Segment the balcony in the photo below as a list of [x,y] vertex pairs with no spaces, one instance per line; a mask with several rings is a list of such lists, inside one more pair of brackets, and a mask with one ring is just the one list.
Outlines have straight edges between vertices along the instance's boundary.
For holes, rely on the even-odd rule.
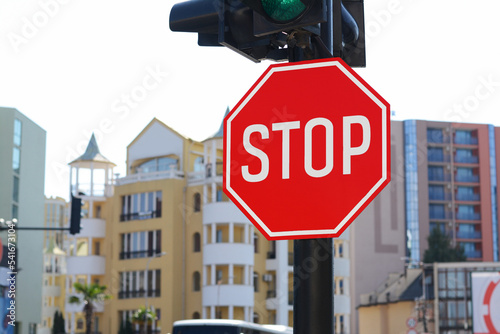
[[480,201],[480,194],[457,194],[456,196],[456,200],[459,201]]
[[454,140],[454,144],[463,145],[478,145],[478,138],[474,137],[455,137]]
[[452,198],[451,193],[442,193],[430,191],[429,194],[429,200],[436,201],[451,201]]
[[124,252],[120,252],[119,256],[120,260],[126,259],[130,259],[145,258],[153,257],[153,255],[157,255],[161,253],[161,249],[155,249],[157,250],[150,249],[149,250],[135,251]]
[[450,182],[451,180],[451,174],[433,173],[429,173],[428,175],[428,179],[429,181],[446,182]]
[[428,154],[428,161],[431,162],[450,162],[451,160],[449,155],[437,154]]
[[105,258],[102,256],[91,255],[93,256],[75,256],[67,257],[67,274],[70,275],[105,275]]
[[438,219],[445,220],[452,219],[453,215],[452,216],[452,212],[448,212],[430,211],[429,214],[429,218],[432,219]]
[[478,183],[479,181],[479,175],[456,175],[455,177],[455,181],[457,182],[472,183]]
[[458,163],[473,164],[477,164],[478,162],[478,157],[476,156],[455,156],[454,158],[454,162]]
[[147,219],[160,218],[161,216],[161,210],[157,210],[153,211],[141,212],[122,214],[120,216],[120,222],[123,222],[135,220],[143,220]]
[[118,294],[118,299],[142,298],[149,297],[155,298],[156,297],[160,297],[161,295],[161,290],[149,290],[147,291],[143,289],[139,289],[141,290],[127,291],[119,291]]
[[456,235],[457,238],[460,239],[481,239],[482,236],[481,231],[475,231],[471,232],[465,231],[458,231]]
[[481,259],[482,257],[482,252],[479,250],[475,250],[477,251],[465,251],[465,255],[467,258],[468,259]]
[[456,219],[459,220],[481,220],[480,213],[470,213],[458,212],[456,215]]
[[176,169],[171,169],[169,170],[143,173],[139,173],[128,175],[124,177],[116,179],[116,186],[119,186],[132,183],[152,181],[164,179],[184,179],[184,173]]

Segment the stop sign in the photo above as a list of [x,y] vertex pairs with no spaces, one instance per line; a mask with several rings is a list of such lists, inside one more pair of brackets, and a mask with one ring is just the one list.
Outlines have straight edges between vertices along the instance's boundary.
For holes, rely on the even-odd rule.
[[373,89],[339,58],[271,65],[224,119],[224,192],[268,239],[290,239],[338,237],[390,180],[390,106]]

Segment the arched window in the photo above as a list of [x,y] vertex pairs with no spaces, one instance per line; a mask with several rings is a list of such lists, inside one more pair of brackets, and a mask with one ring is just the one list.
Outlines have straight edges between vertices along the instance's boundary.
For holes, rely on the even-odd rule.
[[193,273],[193,291],[200,291],[201,289],[201,276],[199,272],[197,271]]
[[193,234],[193,251],[196,252],[200,252],[201,250],[201,238],[200,233],[197,232]]
[[194,208],[194,212],[200,212],[201,210],[201,196],[198,192],[194,194],[193,199],[194,205],[193,203]]
[[200,319],[201,317],[199,312],[194,312],[192,318],[195,319]]

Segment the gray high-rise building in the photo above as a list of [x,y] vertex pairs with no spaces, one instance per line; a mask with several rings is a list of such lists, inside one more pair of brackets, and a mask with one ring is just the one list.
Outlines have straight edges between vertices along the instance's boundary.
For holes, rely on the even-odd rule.
[[[43,129],[14,108],[0,108],[0,217],[7,221],[17,220],[17,227],[44,227],[44,183],[45,165],[46,133]],[[19,230],[15,232],[16,244],[16,256],[18,273],[16,280],[15,300],[16,332],[25,334],[34,333],[41,320],[42,290],[40,282],[42,282],[43,236],[43,231]],[[6,243],[7,232],[4,230],[0,232],[2,243]],[[7,282],[0,282],[4,288]]]

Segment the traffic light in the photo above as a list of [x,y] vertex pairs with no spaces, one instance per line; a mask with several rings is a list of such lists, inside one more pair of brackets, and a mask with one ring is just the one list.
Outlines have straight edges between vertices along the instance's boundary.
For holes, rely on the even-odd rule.
[[81,227],[81,205],[82,201],[81,198],[76,197],[72,196],[71,199],[71,206],[70,225],[69,232],[73,235],[80,233]]
[[[170,29],[173,31],[198,33],[198,45],[203,46],[225,46],[256,62],[265,59],[281,61],[290,59],[290,50],[296,45],[302,47],[307,46],[309,40],[307,36],[314,36],[311,40],[311,49],[322,49],[324,45],[317,45],[318,41],[329,39],[323,35],[326,30],[334,30],[332,34],[337,36],[336,40],[337,48],[330,51],[330,55],[322,50],[321,57],[334,56],[339,56],[348,64],[353,67],[365,67],[363,0],[201,0],[190,0],[174,5],[170,13]],[[293,36],[297,37],[306,35],[306,40],[294,45]],[[299,31],[303,34],[293,34]],[[312,52],[316,57],[318,52]]]
[[253,11],[239,0],[191,0],[173,5],[170,14],[169,23],[171,31],[198,33],[198,46],[225,46],[257,63],[262,59],[287,60],[287,51],[282,49],[286,43],[284,34],[279,34],[257,37],[253,31]]

